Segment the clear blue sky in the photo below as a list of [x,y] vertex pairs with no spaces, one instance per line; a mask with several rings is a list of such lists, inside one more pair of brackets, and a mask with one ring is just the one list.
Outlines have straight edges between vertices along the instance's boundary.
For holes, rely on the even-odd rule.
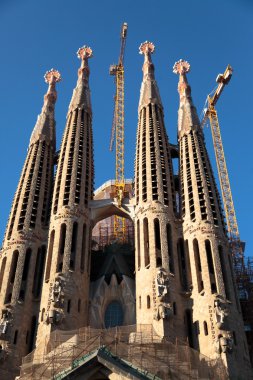
[[[253,254],[251,217],[253,213],[252,201],[253,193],[253,150],[252,146],[253,136],[252,116],[253,4],[251,0],[183,0],[179,1],[165,0],[108,1],[62,0],[0,0],[1,81],[0,90],[1,125],[0,132],[0,176],[1,180],[0,195],[0,238],[2,239],[12,200],[25,158],[31,132],[42,106],[43,96],[47,88],[43,80],[44,71],[54,67],[61,71],[63,80],[58,86],[58,99],[56,107],[57,135],[57,144],[59,148],[65,122],[67,108],[76,82],[79,61],[76,57],[76,51],[84,44],[90,45],[95,53],[89,65],[91,69],[90,84],[92,92],[96,187],[114,176],[115,158],[109,151],[109,143],[113,109],[114,83],[108,72],[109,64],[117,62],[119,51],[119,33],[122,22],[126,21],[129,25],[125,61],[125,74],[126,86],[125,107],[126,159],[125,170],[127,179],[132,177],[137,119],[137,110],[142,71],[143,57],[138,54],[138,47],[144,40],[151,40],[156,46],[154,57],[156,76],[164,106],[166,126],[171,142],[176,143],[177,111],[178,107],[177,76],[172,73],[172,67],[175,61],[181,58],[188,60],[191,65],[191,72],[188,77],[190,82],[194,101],[200,114],[207,95],[214,88],[216,75],[223,71],[229,62],[234,69],[234,75],[218,104],[219,117],[241,238],[246,241],[247,256]],[[212,147],[210,143],[210,130],[206,129],[209,152],[213,160]]]

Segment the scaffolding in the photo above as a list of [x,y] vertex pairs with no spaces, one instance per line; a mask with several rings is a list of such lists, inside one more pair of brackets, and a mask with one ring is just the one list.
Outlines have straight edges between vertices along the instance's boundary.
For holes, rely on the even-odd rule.
[[94,235],[92,236],[93,244],[93,249],[96,250],[101,250],[103,251],[107,246],[116,242],[120,242],[122,244],[129,244],[132,248],[134,245],[134,228],[133,224],[129,224],[125,222],[124,234],[120,238],[118,234],[116,234],[115,229],[113,225],[99,225],[98,230],[98,236]]
[[119,366],[126,367],[136,374],[136,378],[164,380],[172,379],[212,379],[223,380],[228,379],[226,370],[220,358],[215,360],[208,358],[191,348],[187,343],[176,338],[172,339],[162,338],[155,333],[152,325],[136,325],[116,327],[105,330],[94,329],[89,327],[67,332],[61,331],[55,331],[41,343],[37,349],[23,359],[21,369],[20,380],[70,379],[75,369],[88,363],[91,359],[99,355],[108,361],[114,361],[113,372],[121,374]]

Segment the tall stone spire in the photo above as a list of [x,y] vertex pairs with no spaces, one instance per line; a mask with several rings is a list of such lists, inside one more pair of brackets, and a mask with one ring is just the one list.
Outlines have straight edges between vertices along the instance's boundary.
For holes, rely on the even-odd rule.
[[[228,370],[229,378],[248,377],[243,371],[248,369],[248,356],[242,320],[240,314],[240,307],[233,279],[232,262],[225,231],[219,196],[205,144],[204,137],[191,96],[191,91],[186,75],[190,68],[189,62],[181,60],[174,65],[174,73],[179,74],[179,83],[178,87],[180,102],[178,116],[178,132],[180,155],[180,170],[182,205],[183,236],[188,245],[192,283],[192,290],[186,317],[190,345],[199,350],[203,354],[212,358],[221,357]],[[242,371],[240,375],[237,370]]]
[[84,326],[87,322],[88,312],[89,276],[90,264],[90,249],[89,242],[91,229],[89,215],[88,203],[93,197],[93,179],[94,175],[93,160],[92,117],[89,86],[89,73],[88,60],[92,55],[91,48],[84,46],[78,50],[77,54],[81,61],[81,66],[78,71],[78,78],[69,107],[66,125],[61,146],[56,174],[49,231],[49,240],[41,306],[41,314],[39,320],[37,345],[41,338],[55,329],[71,330],[74,319],[76,328]]
[[139,111],[151,102],[158,105],[162,108],[162,104],[160,96],[158,87],[155,79],[154,74],[155,69],[151,59],[151,54],[153,54],[155,47],[153,43],[146,41],[140,45],[139,53],[144,55],[144,62],[142,70],[143,70],[143,79],[140,92]]
[[53,142],[55,145],[55,128],[54,111],[56,100],[57,100],[56,83],[60,81],[61,79],[60,73],[54,69],[49,70],[51,71],[47,71],[44,77],[45,78],[45,82],[49,84],[47,92],[44,97],[44,102],[41,113],[38,117],[37,121],[30,139],[30,144],[36,142],[39,138],[43,138],[42,135],[46,139]]
[[[151,55],[154,51],[154,44],[147,41],[140,45],[140,53],[144,55],[143,78],[140,95],[135,164],[135,200],[136,204],[135,213],[136,259],[136,275],[137,323],[153,324],[161,336],[168,335],[172,320],[169,316],[173,313],[170,306],[174,303],[180,309],[180,301],[178,296],[180,289],[178,262],[176,258],[177,235],[175,217],[176,210],[175,202],[174,178],[169,143],[164,123],[163,110],[158,88],[154,75],[154,66],[151,60]],[[164,280],[166,284],[163,289],[159,288],[159,283]],[[169,291],[170,285],[173,290]]]
[[49,85],[48,91],[45,96],[42,110],[32,134],[25,163],[21,175],[12,206],[1,253],[0,270],[0,328],[2,332],[0,336],[0,342],[5,360],[1,361],[0,368],[0,377],[6,379],[13,379],[14,375],[18,373],[21,358],[33,349],[39,304],[38,300],[41,294],[42,279],[45,263],[48,220],[53,183],[53,166],[55,151],[55,132],[54,109],[56,97],[55,83],[61,79],[58,71],[51,69],[45,76],[46,81]]
[[187,80],[186,73],[190,71],[190,66],[188,62],[181,59],[177,62],[175,64],[173,68],[173,72],[180,75],[179,76],[178,90],[180,98],[180,104],[178,114],[178,130],[179,136],[183,135],[184,133],[188,133],[192,128],[196,129],[200,129],[200,124],[196,109],[193,103],[191,95],[191,88]]
[[81,66],[78,71],[78,79],[76,87],[73,92],[72,98],[69,107],[69,113],[77,108],[84,109],[86,112],[90,114],[92,113],[91,106],[90,94],[89,85],[89,76],[90,72],[88,64],[88,59],[92,57],[92,52],[91,48],[87,46],[84,46],[78,50],[77,55],[80,60],[81,58]]

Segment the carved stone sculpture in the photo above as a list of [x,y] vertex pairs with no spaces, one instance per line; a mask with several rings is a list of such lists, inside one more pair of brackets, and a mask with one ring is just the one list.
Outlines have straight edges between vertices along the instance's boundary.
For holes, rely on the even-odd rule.
[[159,268],[158,272],[157,273],[157,285],[158,297],[162,297],[166,295],[168,292],[169,287],[169,283],[170,279],[169,280],[169,275],[164,268]]
[[9,310],[5,309],[2,312],[2,317],[0,321],[0,334],[6,334],[9,323],[10,324],[12,317],[11,312]]
[[231,353],[233,349],[233,340],[232,333],[229,331],[228,331],[223,335],[219,335],[216,340],[215,343],[215,347],[216,351],[218,354],[225,353]]
[[168,303],[162,303],[158,305],[157,311],[155,315],[154,314],[154,319],[158,320],[159,321],[161,319],[167,319],[171,314],[171,310],[172,308],[170,304]]
[[53,286],[52,297],[52,301],[55,305],[58,304],[59,306],[63,304],[64,300],[64,293],[63,289],[64,283],[60,277],[57,277]]
[[226,317],[228,316],[229,312],[226,302],[223,298],[219,297],[217,297],[214,302],[214,309],[215,313],[216,323],[219,328],[223,325]]
[[63,312],[59,311],[60,310],[51,309],[48,313],[46,319],[46,323],[49,324],[58,324],[62,322],[64,316]]

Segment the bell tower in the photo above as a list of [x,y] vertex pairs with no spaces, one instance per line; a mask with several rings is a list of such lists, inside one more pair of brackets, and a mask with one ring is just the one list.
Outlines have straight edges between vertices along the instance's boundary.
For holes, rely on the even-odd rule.
[[141,87],[138,114],[138,123],[135,162],[135,233],[136,239],[135,243],[136,269],[136,306],[137,324],[152,324],[160,336],[168,335],[175,328],[173,314],[176,314],[176,309],[181,310],[179,270],[176,250],[178,237],[180,233],[180,227],[176,219],[176,206],[173,170],[169,142],[164,123],[163,108],[157,84],[154,75],[154,66],[151,59],[151,55],[155,48],[153,43],[147,41],[140,45],[140,54],[144,55],[143,74],[143,79]]
[[231,378],[247,378],[243,371],[249,368],[249,359],[240,306],[235,283],[233,279],[233,271],[231,253],[229,248],[221,206],[220,199],[206,147],[203,133],[196,110],[191,97],[191,89],[188,83],[186,74],[191,70],[188,61],[180,60],[174,64],[173,72],[179,75],[178,89],[180,100],[178,115],[178,135],[180,155],[180,171],[182,206],[183,237],[188,243],[192,281],[192,310],[187,315],[189,324],[191,328],[190,334],[196,339],[200,352],[209,357],[214,358],[221,357]]
[[3,244],[3,248],[1,253],[0,270],[0,344],[1,348],[0,375],[2,379],[13,379],[19,372],[22,357],[26,355],[33,349],[36,330],[45,261],[51,196],[53,184],[53,170],[55,150],[55,130],[54,109],[57,96],[55,85],[61,80],[60,73],[56,70],[52,69],[45,74],[45,80],[49,87],[44,99],[44,104],[33,131],[31,137],[26,160],[21,175],[13,202]]
[[84,327],[87,323],[88,313],[90,256],[90,243],[91,229],[89,215],[88,203],[93,197],[93,177],[94,173],[93,160],[92,112],[91,108],[89,84],[89,72],[88,61],[92,56],[92,51],[90,47],[84,46],[78,50],[77,54],[81,61],[81,66],[78,71],[78,80],[70,103],[58,161],[53,194],[46,267],[44,277],[37,340],[37,345],[42,337],[56,329],[71,330],[74,322],[74,328]]

